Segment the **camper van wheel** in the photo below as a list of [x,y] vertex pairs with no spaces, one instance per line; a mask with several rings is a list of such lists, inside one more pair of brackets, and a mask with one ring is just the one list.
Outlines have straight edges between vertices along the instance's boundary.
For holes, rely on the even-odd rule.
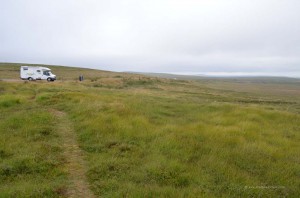
[[33,81],[33,78],[29,77],[28,79],[29,81]]
[[53,80],[51,78],[47,78],[48,83],[49,82]]

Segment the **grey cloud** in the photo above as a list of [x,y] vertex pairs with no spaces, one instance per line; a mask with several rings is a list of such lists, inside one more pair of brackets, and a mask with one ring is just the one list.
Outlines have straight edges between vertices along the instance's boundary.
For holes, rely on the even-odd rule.
[[157,0],[147,1],[129,0],[125,1],[119,0],[104,1],[90,0],[67,0],[63,1],[55,0],[23,0],[7,1],[1,0],[0,5],[0,62],[22,62],[72,65],[119,71],[178,72],[267,72],[291,72],[300,73],[300,2],[296,0],[231,0],[227,1],[219,0]]

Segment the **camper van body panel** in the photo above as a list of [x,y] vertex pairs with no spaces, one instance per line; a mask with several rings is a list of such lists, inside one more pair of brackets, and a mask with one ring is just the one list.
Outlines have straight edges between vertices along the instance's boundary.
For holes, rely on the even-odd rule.
[[41,67],[25,66],[21,66],[20,71],[20,78],[24,80],[29,80],[27,79],[32,78],[34,80],[47,80],[49,77],[52,80],[56,80],[56,76],[55,75],[51,73],[51,69],[45,67]]

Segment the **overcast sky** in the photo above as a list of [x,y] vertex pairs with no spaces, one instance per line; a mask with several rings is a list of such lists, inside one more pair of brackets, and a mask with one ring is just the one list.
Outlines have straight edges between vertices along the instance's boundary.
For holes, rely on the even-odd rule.
[[300,75],[300,0],[294,0],[0,0],[0,62],[17,62],[55,64],[88,67],[108,70],[121,71],[163,72],[187,73],[224,72],[279,74]]

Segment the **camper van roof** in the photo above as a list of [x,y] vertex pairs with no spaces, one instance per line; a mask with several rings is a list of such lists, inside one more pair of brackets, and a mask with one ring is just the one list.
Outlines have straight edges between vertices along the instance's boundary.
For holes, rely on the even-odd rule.
[[33,66],[29,66],[23,65],[25,66],[20,66],[23,67],[34,68],[38,68],[44,70],[50,70],[52,69],[45,67]]
[[48,70],[52,70],[46,67],[40,67],[40,69]]

